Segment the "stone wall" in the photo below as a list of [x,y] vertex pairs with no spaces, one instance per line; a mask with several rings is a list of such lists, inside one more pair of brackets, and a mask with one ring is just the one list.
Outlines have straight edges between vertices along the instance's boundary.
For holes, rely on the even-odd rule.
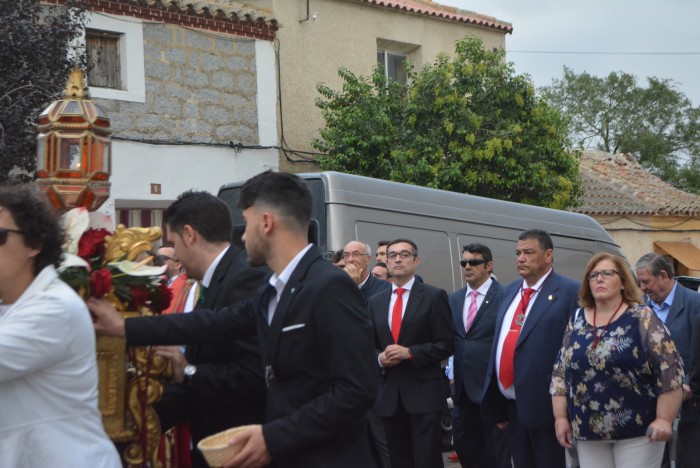
[[231,141],[248,145],[258,144],[256,90],[255,40],[236,36],[217,34],[209,31],[188,29],[173,25],[143,23],[144,51],[146,90],[146,103],[96,99],[110,117],[115,137],[145,141],[225,144]]

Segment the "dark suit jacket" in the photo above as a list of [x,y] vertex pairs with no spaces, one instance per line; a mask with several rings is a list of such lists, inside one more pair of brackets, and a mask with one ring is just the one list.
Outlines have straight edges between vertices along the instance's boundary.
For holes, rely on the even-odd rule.
[[473,321],[468,333],[466,333],[463,312],[467,287],[460,290],[450,295],[449,300],[455,332],[454,372],[455,400],[459,401],[463,389],[470,401],[477,404],[481,402],[488,366],[489,360],[501,298],[501,284],[493,280]]
[[367,280],[360,290],[361,294],[362,294],[365,305],[367,305],[370,298],[380,292],[387,291],[391,292],[391,284],[388,282],[373,276],[370,274]]
[[[190,385],[191,404],[190,419],[192,436],[195,443],[204,437],[234,426],[263,422],[265,415],[265,389],[263,371],[257,336],[246,336],[224,342],[198,344],[187,346],[185,355],[188,362],[198,367]],[[267,268],[252,268],[248,265],[245,251],[232,244],[217,265],[203,301],[203,308],[214,309],[235,304],[254,295],[270,273]]]
[[[529,312],[516,344],[514,363],[514,380],[518,417],[523,427],[528,430],[553,428],[554,422],[551,398],[549,391],[553,366],[562,344],[563,335],[570,318],[577,307],[577,298],[579,283],[552,271],[543,284]],[[506,311],[520,290],[523,280],[518,279],[503,290],[500,307],[495,329],[482,405],[482,414],[494,422],[506,421],[506,399],[499,390],[495,359],[499,336]]]
[[[675,344],[678,351],[682,357],[686,374],[686,383],[691,373],[691,367],[693,363],[691,359],[691,340],[696,318],[700,313],[700,295],[696,292],[684,287],[678,282],[675,295],[665,323]],[[696,422],[700,420],[700,415],[697,410],[692,407],[692,401],[690,400],[683,403],[681,415],[682,421],[687,422]]]
[[126,321],[126,334],[129,344],[159,343],[163,344],[194,343],[205,341],[228,341],[233,337],[248,336],[257,332],[264,366],[268,367],[267,416],[263,432],[268,449],[277,467],[345,467],[372,466],[367,429],[367,411],[373,406],[376,393],[376,367],[372,341],[372,325],[357,286],[348,275],[321,258],[316,249],[312,249],[303,256],[287,283],[279,301],[271,325],[267,324],[267,307],[261,304],[266,286],[258,290],[255,297],[231,307],[212,311],[202,310],[195,313],[131,319]]
[[[444,290],[415,281],[407,302],[399,336],[398,344],[409,347],[414,356],[414,360],[405,360],[396,366],[384,368],[380,380],[375,413],[382,417],[392,416],[396,411],[400,392],[403,405],[409,414],[443,411],[446,407],[445,382],[441,367],[441,361],[448,358],[454,350],[454,332],[451,322],[451,316],[446,294]],[[390,344],[395,344],[389,325],[389,308],[392,291],[389,289],[370,298],[368,307],[374,323],[376,354],[374,362],[378,365],[377,356]]]
[[690,354],[689,384],[693,394],[693,400],[692,400],[696,407],[700,406],[700,314],[695,319],[693,326]]

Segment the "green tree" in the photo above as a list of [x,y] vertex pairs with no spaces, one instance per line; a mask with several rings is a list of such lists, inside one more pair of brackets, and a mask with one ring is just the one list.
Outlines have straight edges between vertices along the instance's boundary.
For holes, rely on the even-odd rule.
[[47,5],[38,0],[21,0],[17,1],[0,1],[0,120],[0,180],[15,172],[18,177],[28,179],[35,169],[36,123],[39,113],[56,98],[65,87],[69,72],[74,63],[69,57],[70,42],[82,32],[84,9],[78,1],[68,0],[65,6]]
[[631,153],[644,167],[670,183],[686,190],[700,193],[700,181],[695,170],[700,164],[700,108],[694,107],[688,98],[676,88],[676,84],[671,80],[649,77],[646,87],[640,87],[633,75],[622,72],[614,72],[603,78],[584,73],[578,74],[565,67],[562,79],[553,81],[552,86],[542,89],[543,96],[569,119],[573,138],[580,147],[593,147],[611,153]]
[[572,153],[566,123],[560,113],[535,94],[533,84],[527,76],[516,75],[511,63],[505,62],[503,50],[485,50],[479,38],[465,38],[457,43],[455,56],[451,58],[444,54],[418,71],[408,68],[409,84],[405,87],[385,79],[381,71],[375,69],[371,77],[357,76],[345,69],[338,71],[344,82],[340,92],[323,85],[317,86],[321,96],[316,103],[321,109],[327,125],[320,130],[321,138],[314,141],[314,146],[325,154],[318,158],[322,168],[501,199],[558,208],[573,206],[580,194],[577,154]]

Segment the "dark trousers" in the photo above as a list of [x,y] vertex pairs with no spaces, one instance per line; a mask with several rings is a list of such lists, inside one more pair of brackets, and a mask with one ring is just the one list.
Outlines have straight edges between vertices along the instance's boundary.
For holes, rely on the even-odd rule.
[[376,413],[374,409],[373,409],[368,412],[368,417],[370,444],[371,451],[376,464],[380,468],[390,468],[390,463],[385,430],[383,421]]
[[510,452],[508,445],[508,435],[506,431],[501,431],[493,424],[485,423],[482,419],[479,405],[470,401],[467,395],[462,391],[458,401],[453,411],[453,441],[461,466],[467,468],[511,468]]
[[564,448],[560,446],[556,438],[553,422],[551,428],[537,429],[530,430],[523,427],[520,423],[517,412],[516,401],[509,400],[507,404],[508,431],[508,441],[513,459],[513,463],[516,468],[565,468],[565,453]]
[[[678,434],[675,463],[676,468],[695,468],[700,462],[700,422],[687,422],[685,423],[681,421],[678,425]],[[661,468],[666,468],[670,467],[670,456],[669,452],[670,442],[667,442],[664,453]]]
[[443,467],[441,448],[441,435],[440,428],[441,412],[415,414],[408,414],[400,399],[396,411],[391,417],[383,418],[390,460],[392,468],[430,468]]

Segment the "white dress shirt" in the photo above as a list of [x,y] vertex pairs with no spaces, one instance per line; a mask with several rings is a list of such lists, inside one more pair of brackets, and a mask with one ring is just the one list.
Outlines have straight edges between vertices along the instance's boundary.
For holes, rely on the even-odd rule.
[[[490,276],[480,287],[476,289],[478,293],[476,300],[477,306],[477,311],[481,306],[485,298],[485,296],[494,281]],[[465,300],[463,308],[463,324],[466,331],[466,328],[468,313],[472,300],[471,299],[471,294],[473,290],[468,286],[466,291]]]
[[[510,329],[514,314],[521,300],[524,289],[530,287],[536,290],[531,296],[528,305],[523,326],[529,316],[529,312],[535,301],[544,282],[553,269],[551,269],[534,285],[529,287],[524,279],[520,288],[507,310],[504,318],[501,327],[497,349],[496,362],[497,377],[500,377],[500,362],[503,345]],[[511,385],[508,389],[504,389],[501,384],[500,378],[497,378],[500,391],[507,399],[516,399],[514,385]]]
[[105,433],[98,408],[98,379],[95,334],[90,314],[83,300],[68,286],[59,279],[53,265],[42,270],[16,302],[8,306],[0,317],[0,461],[0,467],[42,468],[46,467],[59,468],[89,467],[118,468],[122,466],[116,449]]
[[300,251],[289,263],[280,274],[279,277],[275,272],[269,279],[269,284],[275,288],[276,292],[275,296],[270,298],[268,305],[268,325],[271,324],[274,314],[274,312],[285,287],[291,276],[294,271],[303,257],[313,245],[309,243],[305,248]]

